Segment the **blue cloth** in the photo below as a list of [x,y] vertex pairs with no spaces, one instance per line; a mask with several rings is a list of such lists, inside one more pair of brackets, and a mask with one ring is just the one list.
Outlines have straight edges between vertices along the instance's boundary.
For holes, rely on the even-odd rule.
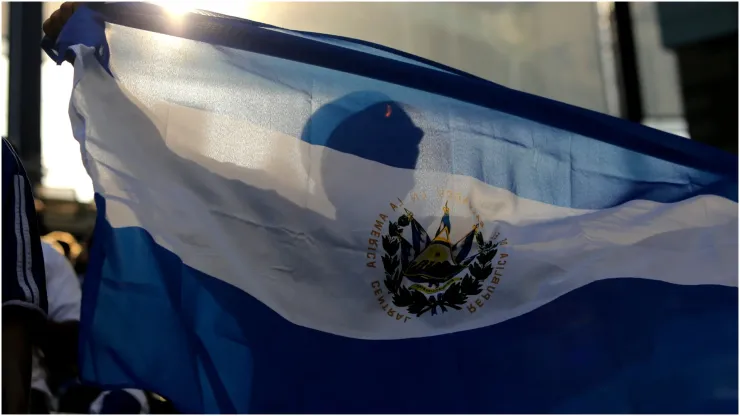
[[[76,88],[70,114],[86,167],[96,185],[98,218],[88,274],[85,278],[81,327],[81,378],[109,389],[132,387],[158,392],[184,412],[331,413],[732,413],[737,405],[737,157],[680,138],[600,114],[511,90],[434,63],[349,39],[283,30],[244,20],[206,14],[185,16],[186,24],[170,25],[160,10],[147,4],[118,3],[79,8],[60,36],[55,55],[59,62],[76,48]],[[440,286],[417,279],[400,290],[392,270],[410,271],[410,262],[425,278],[455,271]],[[465,197],[435,190],[442,184],[464,190],[478,217],[451,202]],[[472,252],[476,261],[463,270],[481,277],[477,294],[457,267]],[[255,162],[267,141],[275,164]],[[157,50],[167,40],[150,32],[181,36],[179,41]],[[451,294],[465,283],[464,303]],[[101,22],[117,25],[107,38]],[[297,191],[284,183],[305,185]]]

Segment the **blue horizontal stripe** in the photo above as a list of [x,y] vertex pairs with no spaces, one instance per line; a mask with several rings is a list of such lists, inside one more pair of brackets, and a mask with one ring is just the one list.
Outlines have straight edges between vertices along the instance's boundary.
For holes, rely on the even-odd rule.
[[113,229],[105,220],[105,201],[98,195],[99,216],[89,275],[85,280],[81,340],[82,379],[108,387],[141,387],[171,398],[182,412],[335,413],[736,413],[738,409],[738,289],[715,286],[681,286],[641,279],[613,279],[590,284],[525,315],[491,327],[430,338],[387,341],[362,341],[333,335],[293,325],[244,292],[184,265],[178,257],[155,243],[147,232],[139,228]]

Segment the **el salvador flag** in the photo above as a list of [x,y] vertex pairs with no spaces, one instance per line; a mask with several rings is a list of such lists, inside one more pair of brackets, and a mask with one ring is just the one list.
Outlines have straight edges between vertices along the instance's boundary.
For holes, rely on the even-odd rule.
[[93,181],[99,215],[90,273],[84,281],[80,369],[83,380],[109,388],[135,387],[154,391],[171,399],[181,412],[339,413],[736,413],[738,409],[738,269],[737,158],[694,142],[597,113],[507,89],[453,69],[377,45],[332,36],[295,32],[210,13],[192,13],[175,22],[157,7],[133,2],[84,6],[76,12],[49,53],[59,62],[74,56],[75,77],[69,113],[85,166]]

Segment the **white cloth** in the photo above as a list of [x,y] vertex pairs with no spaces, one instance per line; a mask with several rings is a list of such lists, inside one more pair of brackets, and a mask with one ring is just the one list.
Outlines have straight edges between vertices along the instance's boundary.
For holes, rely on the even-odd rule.
[[[42,248],[46,278],[48,305],[48,320],[59,323],[73,321],[79,321],[81,306],[81,288],[73,267],[64,255],[60,253],[49,243],[42,241]],[[42,362],[42,355],[39,350],[35,350],[33,356],[31,387],[46,393],[50,401],[53,397],[46,382],[47,374]]]

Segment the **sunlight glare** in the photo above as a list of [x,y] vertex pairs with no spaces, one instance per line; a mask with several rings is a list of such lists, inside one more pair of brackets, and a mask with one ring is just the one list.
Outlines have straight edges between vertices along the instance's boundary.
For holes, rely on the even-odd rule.
[[259,19],[269,3],[265,3],[248,1],[237,1],[215,0],[211,1],[195,0],[171,1],[156,0],[151,3],[162,6],[172,18],[177,20],[189,12],[198,9],[242,18],[253,19]]
[[157,1],[151,2],[162,7],[174,18],[179,18],[185,15],[185,14],[198,8],[197,5],[198,1],[186,0],[180,1]]

